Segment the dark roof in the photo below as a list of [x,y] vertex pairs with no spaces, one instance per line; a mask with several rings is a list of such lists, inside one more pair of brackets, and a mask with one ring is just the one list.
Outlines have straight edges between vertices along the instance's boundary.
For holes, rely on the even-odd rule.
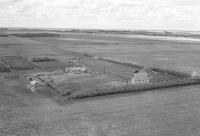
[[136,70],[132,73],[136,73],[135,74],[140,72],[138,71],[140,70]]

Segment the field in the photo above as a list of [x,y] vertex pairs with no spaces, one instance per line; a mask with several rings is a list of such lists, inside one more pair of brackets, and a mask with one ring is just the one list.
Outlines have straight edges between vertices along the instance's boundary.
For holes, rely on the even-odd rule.
[[[29,30],[25,29],[23,30],[8,30],[5,35],[31,33],[54,33],[60,35],[48,37],[38,36],[35,37],[31,36],[27,37],[19,36],[0,37],[0,55],[3,60],[3,62],[13,67],[14,71],[9,72],[7,75],[1,71],[0,76],[0,135],[5,136],[22,135],[38,136],[59,136],[63,135],[76,136],[117,136],[121,135],[128,136],[132,135],[137,136],[161,135],[168,136],[178,136],[189,135],[198,136],[200,133],[200,117],[200,96],[199,85],[195,85],[184,87],[177,87],[161,89],[155,89],[151,91],[143,92],[131,92],[123,94],[113,94],[108,96],[104,96],[68,101],[59,95],[51,88],[47,86],[41,86],[36,93],[32,93],[28,87],[29,83],[25,80],[24,75],[31,74],[21,69],[31,68],[33,72],[38,72],[32,66],[31,58],[49,57],[54,58],[60,63],[65,64],[68,60],[77,59],[83,64],[87,66],[89,71],[95,75],[82,75],[82,78],[63,75],[51,76],[51,79],[56,80],[55,84],[70,88],[77,90],[92,88],[98,84],[103,85],[111,81],[126,80],[130,77],[130,73],[137,69],[93,58],[84,57],[82,54],[87,54],[141,65],[148,69],[155,68],[159,68],[172,70],[180,72],[186,72],[190,74],[194,71],[200,71],[199,67],[200,49],[198,39],[198,35],[191,34],[186,36],[179,34],[163,33],[172,39],[160,37],[160,39],[154,37],[160,35],[160,33],[146,33],[142,36],[145,31],[137,32],[141,36],[134,35],[128,32],[83,31],[79,31]],[[153,71],[152,75],[157,75],[150,81],[155,82],[166,80],[171,82],[178,77],[171,75],[163,75],[163,73]],[[57,70],[61,67],[56,61],[48,61],[46,62],[33,62],[41,66],[41,71],[45,71],[50,68]],[[22,56],[26,60],[19,58],[10,59],[4,56]],[[74,96],[77,95],[81,96],[81,91],[75,91]],[[71,84],[64,84],[69,81],[76,82]],[[20,73],[17,71],[14,70],[20,68]],[[196,38],[192,42],[190,38]],[[0,66],[4,69],[4,65]]]
[[65,64],[58,61],[48,61],[44,62],[35,62],[35,64],[36,64],[42,69],[47,69],[52,70],[63,69],[64,70],[66,65]]
[[28,70],[35,69],[36,67],[35,65],[29,62],[23,58],[16,56],[5,56],[7,57],[3,57],[2,60],[4,63],[8,65],[10,69],[17,70]]
[[191,73],[193,70],[198,71],[198,67],[200,66],[200,63],[198,63],[199,53],[200,48],[198,42],[182,41],[170,40],[172,41],[159,40],[147,38],[143,39],[136,36],[129,37],[121,35],[109,35],[109,36],[101,34],[97,35],[83,34],[63,34],[61,37],[73,38],[77,40],[77,42],[83,39],[90,40],[99,40],[118,43],[118,45],[108,45],[108,46],[84,44],[82,45],[77,45],[74,43],[64,44],[68,41],[58,38],[35,38],[33,39],[57,45],[60,48],[67,51],[68,50],[75,51],[84,52],[98,56],[107,57],[129,62],[138,63],[142,65],[154,67],[160,67],[166,69],[171,69]]
[[6,65],[1,62],[0,63],[0,72],[10,72],[10,70],[5,66]]
[[[132,63],[115,60],[104,58],[95,59],[90,56],[91,57],[87,57],[82,60],[82,63],[87,66],[89,70],[93,71],[97,71],[100,73],[102,73],[119,79],[123,81],[127,81],[131,79],[134,71],[139,70],[145,69],[143,66],[136,63]],[[157,82],[174,80],[184,78],[186,78],[190,76],[190,74],[182,72],[178,72],[173,70],[164,69],[156,68],[147,68],[146,70],[150,78],[150,82]]]
[[25,33],[21,34],[23,33],[19,34],[20,33],[16,34],[11,34],[18,37],[52,37],[56,36],[56,37],[60,35],[56,34],[50,33]]
[[55,91],[64,96],[66,95],[70,95],[73,92],[80,91],[84,91],[90,89],[96,89],[101,88],[105,86],[110,87],[108,86],[112,86],[113,83],[121,85],[121,82],[118,81],[107,76],[103,75],[86,73],[77,74],[71,73],[65,73],[61,75],[60,74],[58,75],[56,74],[48,76],[49,77],[43,76],[45,77],[40,77],[45,83],[51,86],[51,87],[55,89]]
[[90,71],[98,72],[104,74],[109,75],[109,76],[117,78],[125,81],[129,79],[131,75],[130,73],[131,73],[136,70],[137,70],[137,68],[133,68],[124,66],[125,65],[120,65],[116,64],[103,61],[90,58],[84,58],[83,63],[83,64],[87,66]]

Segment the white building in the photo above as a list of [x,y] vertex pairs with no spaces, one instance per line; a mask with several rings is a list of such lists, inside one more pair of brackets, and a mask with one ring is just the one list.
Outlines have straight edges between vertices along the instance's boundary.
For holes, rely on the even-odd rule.
[[131,84],[136,85],[140,84],[144,84],[149,83],[148,73],[145,71],[135,71],[131,80]]
[[200,77],[200,75],[197,71],[193,71],[191,75],[192,78],[195,78]]
[[81,67],[73,67],[65,68],[65,71],[69,73],[70,72],[76,73],[77,72],[87,72],[88,68],[87,70],[87,67],[83,66]]

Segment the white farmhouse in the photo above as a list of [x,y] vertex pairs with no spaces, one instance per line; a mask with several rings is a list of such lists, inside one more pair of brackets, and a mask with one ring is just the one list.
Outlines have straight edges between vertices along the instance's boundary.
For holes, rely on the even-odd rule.
[[191,75],[192,78],[195,78],[200,77],[200,75],[197,71],[193,71]]
[[83,66],[79,67],[73,67],[65,68],[65,71],[69,73],[74,73],[79,72],[77,73],[82,72],[87,72],[88,68],[87,70],[87,67]]
[[148,73],[145,71],[135,71],[131,80],[131,84],[136,85],[140,84],[144,84],[149,83]]

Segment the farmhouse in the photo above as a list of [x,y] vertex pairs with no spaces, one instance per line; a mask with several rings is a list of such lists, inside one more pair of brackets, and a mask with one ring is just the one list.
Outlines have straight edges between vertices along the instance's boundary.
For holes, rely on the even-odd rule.
[[31,92],[36,92],[36,89],[39,84],[39,82],[37,80],[30,76],[27,76],[26,78],[29,82],[30,83],[28,87],[30,88]]
[[131,84],[136,85],[140,84],[144,84],[149,83],[149,79],[148,74],[146,71],[135,71],[133,74],[133,76],[131,80]]
[[78,66],[80,67],[69,67],[65,68],[65,71],[68,73],[74,73],[87,72],[87,67],[83,66]]
[[191,75],[192,78],[196,78],[200,77],[200,75],[197,71],[193,71]]

